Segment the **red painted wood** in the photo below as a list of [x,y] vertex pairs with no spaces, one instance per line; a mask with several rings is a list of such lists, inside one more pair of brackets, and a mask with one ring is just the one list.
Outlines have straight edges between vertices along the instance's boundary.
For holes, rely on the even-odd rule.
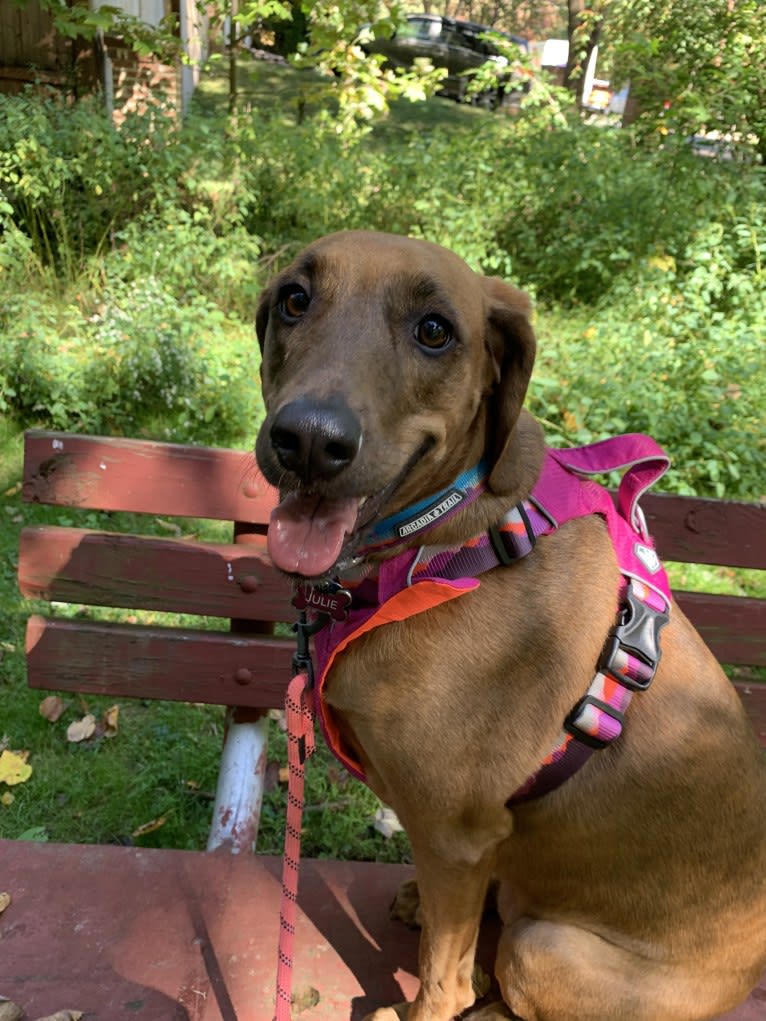
[[766,569],[766,504],[760,505],[720,500],[662,494],[647,494],[641,501],[650,534],[654,537],[659,554],[663,559],[683,562],[712,564],[736,567]]
[[253,454],[220,449],[117,438],[90,437],[58,432],[32,430],[25,434],[24,500],[73,507],[267,523],[276,494],[259,473]]
[[281,707],[291,672],[293,642],[287,639],[213,631],[90,622],[82,620],[47,619],[35,614],[28,620],[26,642],[28,681],[30,687],[48,689],[259,708]]
[[278,621],[294,619],[289,582],[273,568],[267,555],[264,536],[247,536],[248,543],[217,544],[100,532],[50,526],[23,529],[21,536],[18,574],[20,590],[26,597],[92,605],[157,610],[255,620]]
[[[45,1017],[64,1007],[79,1011],[89,1021],[273,1021],[281,862],[273,857],[118,847],[0,841],[2,889],[11,895],[11,903],[0,918],[3,994],[26,1009],[26,1018]],[[400,883],[413,875],[411,868],[399,865],[303,860],[298,901],[294,990],[302,1008],[293,1015],[301,1021],[360,1021],[378,1007],[412,999],[417,992],[418,933],[389,918],[389,906]],[[476,957],[487,976],[493,976],[498,919],[489,914],[483,922]],[[766,976],[743,1004],[718,1021],[764,1021]],[[493,986],[487,1000],[498,996]]]
[[701,634],[719,662],[736,665],[766,666],[766,600],[753,598],[682,591],[674,593],[674,598]]
[[[12,902],[0,918],[2,994],[26,1009],[25,1019],[46,1017],[63,1008],[81,1011],[88,1021],[273,1021],[281,864],[275,857],[101,846],[0,842],[3,892],[8,891]],[[302,869],[296,941],[294,988],[305,1008],[294,1015],[301,1021],[358,1020],[378,1006],[415,996],[418,933],[390,920],[388,908],[399,884],[413,873],[408,866],[304,860]],[[480,952],[487,971],[491,971],[492,954],[486,943]]]

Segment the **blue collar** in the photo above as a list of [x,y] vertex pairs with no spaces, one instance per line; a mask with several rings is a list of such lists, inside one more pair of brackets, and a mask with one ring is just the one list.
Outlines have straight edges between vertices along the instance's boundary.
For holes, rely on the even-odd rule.
[[458,511],[471,504],[484,492],[490,467],[486,461],[481,462],[462,473],[447,487],[379,521],[370,532],[364,547],[365,551],[382,548],[417,536],[441,524]]

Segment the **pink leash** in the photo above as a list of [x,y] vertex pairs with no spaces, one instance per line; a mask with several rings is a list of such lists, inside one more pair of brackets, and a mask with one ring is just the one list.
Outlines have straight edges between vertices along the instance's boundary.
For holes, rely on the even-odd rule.
[[288,743],[288,803],[282,871],[282,895],[280,913],[275,1021],[291,1021],[292,974],[301,844],[301,832],[304,801],[304,762],[314,751],[313,709],[309,673],[302,672],[295,675],[288,686],[285,705]]

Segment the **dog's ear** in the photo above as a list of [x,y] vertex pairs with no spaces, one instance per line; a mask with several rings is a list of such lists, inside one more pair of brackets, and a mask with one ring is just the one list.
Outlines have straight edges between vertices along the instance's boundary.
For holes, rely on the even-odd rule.
[[516,428],[533,367],[536,348],[535,336],[530,322],[531,303],[527,295],[498,278],[484,278],[483,285],[489,299],[486,332],[486,342],[493,379],[488,411],[487,453],[491,463],[488,487],[496,495],[511,495],[521,487],[524,467]]

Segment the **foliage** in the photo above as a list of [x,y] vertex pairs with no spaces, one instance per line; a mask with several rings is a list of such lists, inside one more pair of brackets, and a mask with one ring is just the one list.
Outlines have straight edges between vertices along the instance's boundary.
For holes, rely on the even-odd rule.
[[51,267],[66,280],[78,274],[85,256],[105,246],[111,233],[133,220],[136,208],[158,207],[175,192],[175,176],[187,154],[180,154],[181,142],[170,119],[138,114],[129,116],[118,132],[104,115],[100,102],[91,97],[71,106],[60,97],[40,97],[30,90],[20,96],[0,95],[0,222],[5,228],[13,224],[31,240],[30,253],[43,266]]
[[679,4],[668,0],[612,0],[606,26],[614,50],[615,76],[623,81],[630,80],[632,93],[641,110],[646,128],[688,135],[714,133],[747,148],[754,145],[763,160],[766,156],[766,75],[763,68],[763,51],[766,38],[766,6],[759,0],[698,0]]
[[405,16],[401,3],[388,4],[383,8],[374,0],[347,0],[343,3],[321,0],[317,3],[302,2],[301,6],[307,21],[309,40],[300,45],[292,60],[301,69],[312,68],[318,72],[334,104],[322,103],[319,117],[342,138],[353,138],[366,133],[372,121],[388,113],[390,102],[400,97],[413,101],[425,99],[433,94],[446,73],[445,69],[436,69],[426,60],[420,59],[411,70],[386,67],[383,55],[367,55],[363,47],[364,40],[378,36],[390,36]]
[[57,428],[120,434],[141,431],[145,424],[159,418],[165,435],[228,436],[235,430],[243,406],[258,406],[249,365],[253,338],[207,298],[194,294],[181,301],[154,275],[128,281],[114,278],[95,296],[78,294],[66,301],[43,293],[11,296],[0,313],[0,409]]
[[[679,140],[656,150],[637,146],[630,133],[585,126],[549,106],[525,105],[515,118],[462,108],[449,130],[416,125],[374,134],[361,146],[276,110],[243,112],[224,133],[208,115],[193,116],[180,131],[138,116],[124,138],[111,127],[81,165],[68,159],[76,132],[101,139],[100,115],[86,105],[65,109],[46,100],[18,97],[7,121],[7,154],[22,151],[30,123],[41,141],[36,161],[6,165],[5,235],[0,243],[0,272],[11,294],[0,315],[0,392],[5,412],[77,428],[135,431],[165,416],[164,428],[180,435],[222,434],[235,427],[238,408],[254,403],[252,315],[259,287],[271,268],[314,237],[343,227],[375,228],[426,237],[452,248],[483,272],[501,274],[532,290],[539,303],[569,308],[573,323],[556,349],[557,371],[544,367],[534,405],[559,437],[573,443],[622,428],[649,428],[683,456],[683,470],[672,482],[677,488],[757,494],[760,412],[756,350],[763,338],[764,250],[763,184],[759,172],[696,158]],[[103,216],[94,185],[122,174],[113,204]],[[601,379],[597,362],[621,366],[621,382]],[[44,266],[69,267],[69,284],[51,282]],[[82,197],[70,239],[58,226]],[[139,215],[125,197],[136,194],[143,206]],[[54,242],[40,243],[42,221]]]
[[382,6],[374,0],[344,0],[340,3],[326,0],[316,3],[300,0],[284,3],[279,0],[246,0],[241,5],[229,0],[218,0],[207,7],[219,23],[233,15],[234,31],[230,30],[224,42],[229,62],[229,111],[234,114],[237,104],[236,54],[241,44],[250,39],[250,33],[260,26],[295,24],[294,33],[280,32],[283,43],[289,38],[294,47],[287,54],[294,66],[312,75],[305,77],[307,87],[300,98],[301,118],[307,113],[310,92],[312,112],[322,130],[332,132],[349,141],[366,134],[372,121],[388,114],[390,102],[399,97],[417,101],[433,94],[446,71],[434,68],[426,61],[418,61],[412,70],[386,68],[382,56],[367,56],[363,43],[377,35],[390,35],[405,16],[401,2]]

